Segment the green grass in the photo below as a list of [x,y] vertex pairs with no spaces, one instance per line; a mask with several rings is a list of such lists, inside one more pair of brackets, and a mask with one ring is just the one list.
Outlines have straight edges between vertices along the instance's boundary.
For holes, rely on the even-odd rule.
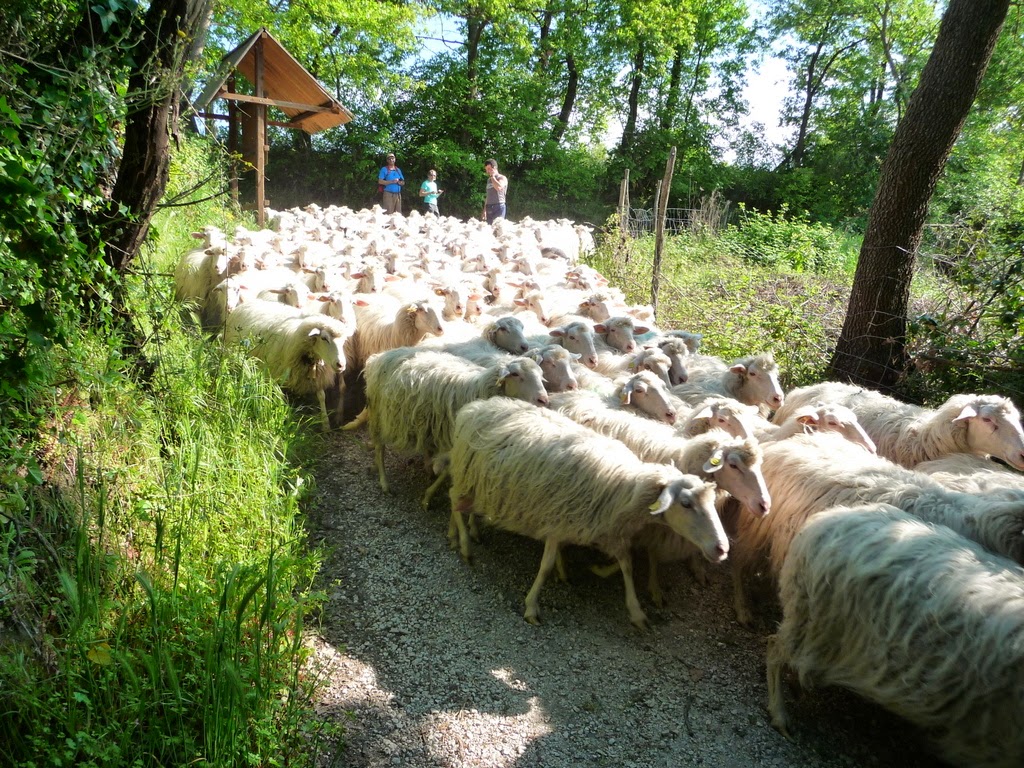
[[[667,238],[662,258],[657,305],[658,327],[687,330],[703,334],[701,351],[729,360],[757,352],[772,352],[779,366],[786,389],[820,380],[841,327],[852,276],[841,271],[826,275],[755,265],[729,252],[719,237],[683,235]],[[615,237],[608,237],[589,262],[625,292],[632,303],[650,304],[655,240],[651,237],[629,241],[628,253],[615,251]]]
[[65,348],[53,348],[54,366],[68,369],[69,380],[48,405],[53,415],[32,453],[41,458],[35,467],[5,468],[5,475],[20,479],[5,492],[0,522],[0,568],[12,577],[0,583],[0,764],[13,766],[244,765],[313,765],[320,744],[339,735],[308,717],[319,680],[308,672],[303,622],[322,600],[311,586],[321,563],[319,553],[307,550],[300,505],[310,484],[300,468],[321,438],[315,430],[302,430],[280,390],[252,360],[208,342],[182,321],[171,300],[169,272],[181,252],[194,246],[187,233],[210,221],[232,222],[230,212],[209,203],[204,209],[170,209],[156,220],[157,246],[140,260],[131,289],[133,308],[148,339],[143,353],[156,370],[150,381],[141,380],[123,358],[112,331],[86,331]]

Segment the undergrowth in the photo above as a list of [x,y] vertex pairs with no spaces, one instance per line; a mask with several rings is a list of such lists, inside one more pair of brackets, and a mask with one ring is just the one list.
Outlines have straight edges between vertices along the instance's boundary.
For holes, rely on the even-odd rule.
[[[0,764],[13,766],[232,765],[313,765],[320,745],[339,734],[307,717],[320,680],[308,669],[303,624],[323,599],[311,586],[320,565],[319,553],[306,549],[300,506],[310,482],[299,469],[321,437],[302,428],[278,387],[249,358],[206,342],[172,303],[169,273],[181,252],[194,246],[188,232],[205,223],[229,224],[236,218],[218,201],[163,211],[155,221],[155,247],[141,257],[130,290],[134,313],[148,340],[143,352],[156,373],[141,379],[122,357],[120,341],[112,329],[88,328],[49,350],[48,365],[67,376],[37,408],[49,412],[45,429],[24,446],[37,462],[5,467],[4,504],[0,519],[0,631]],[[194,146],[177,160],[171,190],[210,174],[211,159]],[[187,194],[208,197],[201,188]]]

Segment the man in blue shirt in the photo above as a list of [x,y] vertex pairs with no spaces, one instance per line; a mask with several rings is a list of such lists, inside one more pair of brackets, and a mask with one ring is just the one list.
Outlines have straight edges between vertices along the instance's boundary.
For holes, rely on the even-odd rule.
[[389,153],[386,157],[386,165],[380,169],[378,180],[383,186],[383,208],[386,213],[401,213],[401,190],[404,183],[404,176],[402,172],[396,165],[396,159],[394,154]]

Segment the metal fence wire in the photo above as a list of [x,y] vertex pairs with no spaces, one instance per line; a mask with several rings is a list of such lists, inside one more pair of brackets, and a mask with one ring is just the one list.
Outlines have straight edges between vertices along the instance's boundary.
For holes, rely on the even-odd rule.
[[[666,208],[665,234],[678,234],[685,231],[707,230],[716,231],[725,227],[729,212],[727,207],[718,210],[710,211],[706,208]],[[655,210],[651,208],[628,208],[627,227],[630,236],[637,237],[655,234]]]

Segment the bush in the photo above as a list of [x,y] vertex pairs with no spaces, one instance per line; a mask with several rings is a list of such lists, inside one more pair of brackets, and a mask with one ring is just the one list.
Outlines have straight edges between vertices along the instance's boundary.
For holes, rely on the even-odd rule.
[[784,205],[774,214],[749,210],[741,204],[738,224],[727,229],[722,240],[729,253],[750,264],[769,268],[821,274],[834,274],[844,271],[849,260],[843,237],[826,225],[809,222],[806,217],[796,218],[788,216],[788,208]]

